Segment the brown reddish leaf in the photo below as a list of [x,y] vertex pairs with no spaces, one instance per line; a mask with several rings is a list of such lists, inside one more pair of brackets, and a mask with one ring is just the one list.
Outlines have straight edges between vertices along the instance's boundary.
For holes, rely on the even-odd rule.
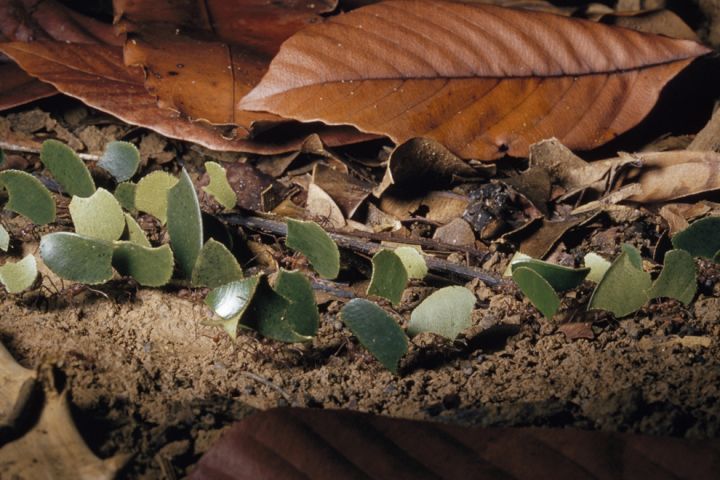
[[374,478],[401,480],[438,478],[453,479],[481,478],[492,479],[526,479],[549,478],[564,480],[583,478],[617,478],[620,471],[625,479],[716,478],[720,475],[720,466],[716,460],[720,442],[712,439],[703,441],[570,429],[510,428],[464,428],[443,423],[415,421],[344,411],[284,408],[255,413],[230,428],[207,452],[190,475],[192,480],[213,479],[301,478],[317,479]]
[[334,201],[340,209],[345,218],[350,218],[354,216],[357,210],[363,203],[371,192],[371,186],[368,184],[346,173],[337,170],[321,163],[316,163],[313,170],[312,182],[326,192]]
[[330,124],[351,124],[366,132],[385,134],[398,143],[419,135],[437,140],[461,157],[491,160],[506,155],[526,157],[531,143],[554,135],[572,149],[590,149],[608,141],[637,124],[652,109],[663,86],[695,58],[711,51],[698,43],[672,39],[549,14],[486,6],[415,0],[398,0],[368,6],[303,30],[285,42],[260,84],[239,103],[242,108],[269,112],[304,121],[320,120]]
[[468,197],[450,192],[442,191],[431,191],[424,195],[410,197],[399,195],[395,195],[393,191],[387,191],[380,200],[379,206],[382,211],[400,220],[409,218],[426,210],[425,219],[444,224],[462,216],[469,203]]
[[35,79],[26,73],[16,65],[11,63],[0,64],[0,77],[2,80],[0,83],[0,110],[8,109],[57,94],[57,90],[53,86]]
[[567,323],[559,326],[558,331],[564,334],[567,340],[571,341],[573,340],[582,339],[593,340],[595,337],[594,333],[592,329],[592,324],[588,322],[578,322],[576,323]]

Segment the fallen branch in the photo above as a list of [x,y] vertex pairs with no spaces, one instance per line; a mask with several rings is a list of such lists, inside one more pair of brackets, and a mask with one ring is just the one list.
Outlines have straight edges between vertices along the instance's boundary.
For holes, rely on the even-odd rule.
[[[3,141],[0,141],[0,149],[12,152],[24,153],[28,153],[38,155],[41,153],[41,148],[39,144],[37,146],[19,145],[14,144]],[[98,162],[101,158],[101,156],[97,155],[82,153],[77,153],[78,157],[84,160]]]

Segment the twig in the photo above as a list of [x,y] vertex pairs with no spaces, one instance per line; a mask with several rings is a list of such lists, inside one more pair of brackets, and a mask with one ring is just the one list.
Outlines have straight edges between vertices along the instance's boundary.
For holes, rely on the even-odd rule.
[[[496,286],[504,282],[501,279],[489,272],[476,268],[453,263],[431,256],[423,255],[429,270],[437,274],[465,281],[477,278],[488,286]],[[283,222],[241,213],[220,214],[220,218],[229,224],[243,227],[254,230],[282,236],[287,236],[287,225]],[[371,256],[382,248],[379,244],[365,241],[353,237],[353,233],[328,233],[340,247]]]
[[[36,146],[18,145],[9,143],[4,141],[0,141],[0,149],[13,152],[28,153],[38,155],[40,154],[41,150],[40,146]],[[101,158],[101,156],[92,154],[82,153],[78,153],[79,157],[84,160],[93,161],[98,162]]]
[[276,391],[287,401],[290,406],[298,406],[298,405],[287,392],[280,387],[276,385],[270,381],[259,375],[255,374],[251,372],[241,371],[240,373],[241,375],[256,381]]

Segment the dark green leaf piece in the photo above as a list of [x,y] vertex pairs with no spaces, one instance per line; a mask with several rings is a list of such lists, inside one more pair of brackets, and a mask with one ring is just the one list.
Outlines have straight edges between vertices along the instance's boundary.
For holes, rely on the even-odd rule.
[[157,248],[153,248],[126,241],[119,241],[114,244],[112,264],[121,275],[133,277],[140,285],[152,287],[167,285],[172,275],[174,265],[172,251],[167,244]]
[[36,260],[33,255],[28,255],[17,263],[7,262],[0,267],[0,281],[4,286],[9,294],[19,293],[29,288],[34,284],[38,274]]
[[522,260],[512,263],[511,267],[512,271],[520,267],[528,268],[536,272],[546,280],[556,292],[568,290],[576,287],[581,284],[590,271],[590,268],[575,269],[535,259]]
[[684,250],[670,250],[665,255],[663,269],[648,293],[648,297],[652,299],[662,297],[674,298],[687,305],[692,301],[697,290],[697,283],[695,262],[690,253]]
[[398,255],[389,250],[381,250],[373,256],[372,261],[373,269],[370,283],[367,292],[368,295],[375,295],[390,300],[394,306],[399,304],[401,300],[403,292],[407,285],[408,277],[407,269]]
[[408,335],[414,336],[422,332],[431,332],[453,340],[463,331],[470,327],[472,323],[472,313],[476,300],[475,295],[465,287],[457,286],[448,286],[440,289],[430,295],[413,310],[408,328]]
[[720,216],[708,217],[696,221],[684,230],[676,234],[672,239],[672,243],[675,249],[679,249],[687,251],[694,257],[700,257],[713,259],[720,249]]
[[140,157],[138,149],[132,143],[121,141],[113,141],[107,145],[103,154],[97,165],[105,170],[113,176],[117,182],[123,182],[133,177],[137,171],[140,161]]
[[137,185],[132,182],[123,182],[118,185],[115,190],[114,195],[120,204],[126,211],[133,212],[136,210],[135,203],[135,197]]
[[290,302],[287,309],[287,318],[294,331],[301,335],[308,336],[314,336],[317,332],[320,318],[312,285],[305,275],[298,271],[291,271],[281,270],[278,274],[274,287],[275,291]]
[[10,238],[9,234],[5,228],[1,225],[0,226],[0,250],[7,252],[8,249],[10,244]]
[[62,278],[88,284],[101,284],[111,279],[113,273],[111,265],[113,253],[113,247],[112,243],[83,236],[75,233],[63,232],[47,234],[40,241],[40,256],[47,267]]
[[642,267],[642,260],[639,250],[627,244],[622,247],[624,252],[614,261],[594,291],[587,309],[598,309],[612,312],[619,319],[641,309],[648,299],[647,294],[652,285],[650,273],[644,271]]
[[560,305],[560,300],[552,286],[545,279],[545,278],[534,270],[524,266],[513,269],[512,275],[513,279],[520,289],[528,298],[535,307],[550,321]]
[[340,313],[341,319],[358,339],[361,344],[384,366],[394,374],[398,374],[398,364],[401,357],[407,353],[408,347],[407,337],[395,320],[379,306],[365,299],[353,299],[344,306]]
[[17,170],[7,170],[0,173],[0,184],[8,191],[9,199],[4,208],[24,216],[36,224],[41,225],[47,224],[53,222],[56,216],[56,210],[55,203],[48,189],[36,178],[25,172]]
[[333,279],[338,276],[340,268],[340,258],[338,246],[332,239],[317,223],[309,221],[300,221],[292,219],[287,220],[288,230],[286,244],[289,248],[298,251],[307,257],[311,265],[320,276],[327,279]]
[[221,243],[213,239],[209,239],[204,245],[200,253],[192,273],[192,277],[191,282],[193,286],[204,286],[210,288],[215,288],[243,278],[243,272],[234,255]]
[[85,197],[91,196],[95,191],[95,184],[86,165],[72,149],[66,145],[56,140],[47,140],[42,144],[40,158],[42,162],[66,193],[72,196]]
[[183,168],[178,183],[168,191],[167,200],[167,227],[170,238],[170,243],[174,253],[176,261],[183,278],[190,279],[198,257],[203,246],[203,231],[201,213],[197,196],[192,182],[186,170]]

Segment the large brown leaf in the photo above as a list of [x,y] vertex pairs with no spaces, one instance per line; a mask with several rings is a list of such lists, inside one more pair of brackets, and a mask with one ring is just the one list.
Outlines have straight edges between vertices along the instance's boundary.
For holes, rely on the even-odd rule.
[[57,93],[56,89],[51,85],[40,81],[29,75],[13,63],[0,63],[0,110],[8,109],[34,101],[43,98],[51,96]]
[[297,409],[277,409],[254,414],[230,428],[200,461],[189,477],[194,480],[207,479],[351,479],[368,478],[391,479],[545,479],[638,479],[717,478],[720,472],[717,456],[718,441],[691,441],[679,439],[565,429],[513,428],[464,428],[438,423],[403,420],[344,411]]
[[694,42],[673,39],[537,12],[527,12],[490,6],[416,0],[398,0],[371,5],[305,29],[285,42],[260,84],[240,102],[241,108],[268,112],[304,121],[320,120],[330,124],[351,124],[363,131],[387,135],[399,143],[417,135],[436,139],[462,157],[489,160],[505,155],[527,156],[529,144],[554,135],[572,149],[588,149],[601,145],[637,124],[653,107],[663,86],[695,58],[710,50]]

